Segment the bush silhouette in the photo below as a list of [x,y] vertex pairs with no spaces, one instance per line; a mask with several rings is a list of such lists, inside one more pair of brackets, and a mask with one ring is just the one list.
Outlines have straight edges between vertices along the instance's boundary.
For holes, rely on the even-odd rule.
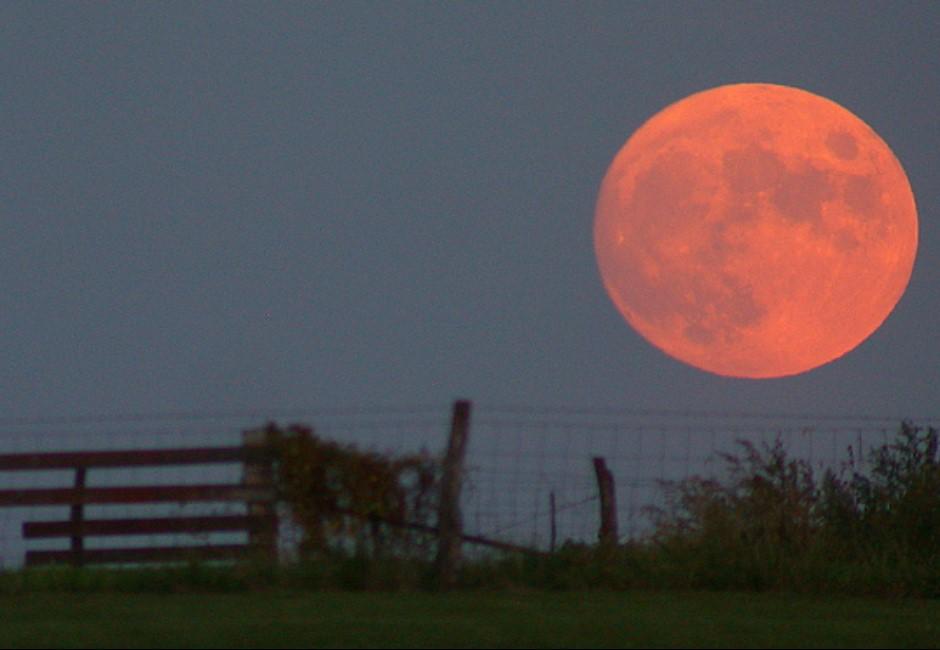
[[738,441],[738,452],[721,455],[728,471],[724,480],[696,477],[663,484],[667,506],[650,510],[656,528],[649,542],[654,548],[663,574],[671,582],[694,587],[783,588],[801,590],[842,590],[940,595],[940,472],[937,431],[903,422],[895,441],[872,450],[866,463],[852,459],[839,471],[827,470],[818,481],[808,462],[789,458],[780,439],[758,447],[749,441]]
[[302,559],[330,552],[375,557],[386,555],[406,556],[427,555],[430,537],[408,528],[405,524],[429,525],[436,512],[439,475],[439,464],[426,453],[399,455],[369,451],[319,438],[311,427],[299,425],[282,428],[270,423],[264,430],[267,442],[275,451],[276,481],[279,497],[302,532],[299,549]]

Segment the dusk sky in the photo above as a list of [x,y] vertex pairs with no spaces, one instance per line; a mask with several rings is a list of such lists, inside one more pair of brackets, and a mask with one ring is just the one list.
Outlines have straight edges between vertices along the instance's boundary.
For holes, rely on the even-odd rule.
[[[483,404],[701,410],[916,417],[940,415],[940,121],[940,4],[934,2],[302,3],[289,2],[109,3],[4,2],[0,8],[0,419],[97,415],[447,403],[462,396]],[[795,86],[832,99],[862,118],[889,144],[908,175],[919,208],[919,250],[908,290],[878,332],[845,357],[802,375],[765,381],[724,378],[684,365],[651,346],[624,322],[602,287],[593,246],[594,208],[603,174],[630,134],[664,106],[706,88],[744,81]]]

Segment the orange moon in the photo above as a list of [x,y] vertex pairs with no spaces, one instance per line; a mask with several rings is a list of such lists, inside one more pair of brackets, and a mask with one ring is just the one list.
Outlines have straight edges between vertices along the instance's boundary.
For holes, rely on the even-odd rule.
[[915,200],[904,170],[885,142],[865,122],[837,103],[804,90],[780,85],[748,83],[722,86],[694,94],[663,109],[640,127],[617,153],[602,182],[596,206],[594,237],[597,260],[605,288],[621,314],[644,338],[670,356],[705,371],[731,377],[768,378],[799,374],[837,359],[858,346],[884,322],[906,289],[916,256],[918,228]]

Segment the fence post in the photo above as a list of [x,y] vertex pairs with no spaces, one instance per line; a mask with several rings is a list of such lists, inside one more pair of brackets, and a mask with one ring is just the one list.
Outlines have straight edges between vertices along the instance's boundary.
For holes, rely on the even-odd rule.
[[555,493],[552,489],[549,496],[550,520],[550,552],[554,554],[556,547],[557,530],[556,519],[556,504]]
[[261,555],[275,564],[278,558],[278,529],[274,491],[273,460],[265,429],[243,431],[243,446],[248,450],[258,449],[262,452],[256,456],[249,455],[245,460],[243,466],[243,486],[271,491],[272,496],[263,500],[251,500],[246,502],[248,516],[260,518],[264,523],[259,527],[252,527],[249,532],[249,545]]
[[610,546],[616,545],[618,538],[615,485],[613,475],[607,467],[604,457],[594,457],[593,462],[597,480],[600,499],[600,508],[601,522],[599,532],[599,541],[601,545]]
[[72,528],[72,533],[70,546],[71,556],[71,563],[75,566],[79,567],[84,565],[84,531],[82,530],[84,517],[84,505],[82,501],[82,496],[85,487],[86,471],[86,467],[76,467],[75,471],[74,492],[77,500],[72,505],[70,509],[70,521]]
[[443,462],[440,500],[438,514],[438,539],[437,570],[439,585],[442,589],[451,588],[456,583],[457,569],[460,561],[462,537],[463,533],[460,506],[460,497],[463,475],[463,464],[468,437],[471,403],[466,400],[459,400],[454,403],[447,452]]

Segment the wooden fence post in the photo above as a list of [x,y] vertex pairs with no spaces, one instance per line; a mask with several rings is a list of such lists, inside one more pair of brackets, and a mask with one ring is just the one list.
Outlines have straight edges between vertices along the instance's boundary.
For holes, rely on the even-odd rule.
[[556,504],[555,493],[552,489],[549,496],[550,520],[550,553],[554,553],[556,548],[557,529],[556,520]]
[[471,403],[466,400],[459,400],[454,403],[447,452],[443,462],[440,500],[438,514],[438,539],[437,572],[440,589],[449,589],[456,583],[457,571],[460,560],[463,531],[460,507],[460,498],[463,475],[463,464],[469,430]]
[[258,551],[261,555],[276,564],[278,557],[278,529],[274,488],[273,461],[265,429],[256,429],[243,432],[243,446],[247,449],[258,449],[261,453],[256,457],[249,457],[245,459],[243,467],[243,485],[270,491],[272,495],[269,499],[259,501],[255,500],[246,502],[248,516],[263,518],[266,523],[260,528],[254,528],[249,531],[249,545]]
[[594,457],[593,462],[597,480],[600,499],[600,508],[601,522],[599,532],[599,541],[601,545],[610,546],[616,545],[618,538],[615,485],[613,475],[607,467],[604,457]]
[[[84,504],[80,501],[72,504],[70,511],[70,521],[73,528],[70,546],[72,565],[79,567],[84,565],[84,531],[82,530],[84,518]],[[85,486],[86,472],[86,468],[82,466],[75,469],[75,474],[74,487],[76,498],[81,499]]]

